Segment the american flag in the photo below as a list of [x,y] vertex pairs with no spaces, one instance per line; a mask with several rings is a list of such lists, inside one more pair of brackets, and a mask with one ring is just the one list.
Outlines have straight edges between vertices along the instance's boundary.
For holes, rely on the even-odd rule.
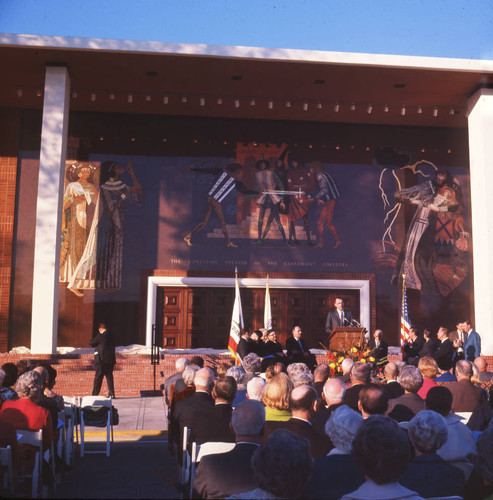
[[400,339],[401,349],[403,350],[405,344],[407,343],[409,335],[411,325],[409,317],[406,288],[405,279],[405,274],[402,277],[402,295],[401,318]]
[[237,269],[235,269],[235,298],[234,302],[228,347],[231,353],[232,357],[234,357],[238,366],[242,361],[237,353],[237,347],[240,340],[240,333],[242,328],[244,328],[243,316],[242,311],[239,284],[237,274]]

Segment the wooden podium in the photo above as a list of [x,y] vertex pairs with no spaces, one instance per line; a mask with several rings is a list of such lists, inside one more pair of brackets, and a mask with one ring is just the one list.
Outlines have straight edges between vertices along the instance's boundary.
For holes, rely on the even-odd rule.
[[363,339],[367,330],[362,327],[336,327],[332,332],[329,337],[329,349],[331,350],[342,351],[351,347],[357,342]]

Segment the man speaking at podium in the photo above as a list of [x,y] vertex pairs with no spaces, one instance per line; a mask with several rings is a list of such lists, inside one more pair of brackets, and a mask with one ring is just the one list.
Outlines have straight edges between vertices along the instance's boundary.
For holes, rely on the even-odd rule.
[[336,297],[334,303],[335,309],[330,311],[327,316],[325,329],[330,341],[330,336],[335,328],[340,327],[351,327],[353,320],[353,316],[350,310],[344,310],[344,301],[341,297]]

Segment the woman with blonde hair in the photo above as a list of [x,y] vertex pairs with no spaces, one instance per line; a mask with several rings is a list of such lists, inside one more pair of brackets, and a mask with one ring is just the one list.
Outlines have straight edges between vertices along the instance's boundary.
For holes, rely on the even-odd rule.
[[432,357],[425,356],[419,360],[418,364],[418,368],[423,376],[423,384],[417,393],[422,399],[426,399],[426,395],[431,388],[439,385],[433,380],[437,377],[438,367],[436,361]]
[[291,417],[291,412],[289,408],[289,401],[290,395],[294,387],[292,382],[288,376],[284,373],[280,373],[269,379],[262,400],[265,406],[266,416],[266,421],[288,421]]

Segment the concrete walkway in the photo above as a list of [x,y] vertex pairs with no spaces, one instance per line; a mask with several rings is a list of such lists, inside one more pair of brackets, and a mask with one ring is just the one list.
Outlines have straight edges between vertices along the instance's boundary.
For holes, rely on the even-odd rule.
[[[177,463],[175,458],[169,454],[167,443],[167,410],[163,397],[144,397],[140,398],[124,398],[114,400],[114,406],[119,410],[120,424],[114,427],[114,442],[111,447],[111,456],[107,457],[103,454],[87,454],[81,458],[76,446],[76,457],[72,470],[66,473],[57,487],[56,493],[50,492],[49,498],[176,498],[180,495],[174,485],[177,477]],[[104,450],[104,444],[93,442],[106,440],[106,430],[87,426],[85,434],[88,443],[86,450]]]

